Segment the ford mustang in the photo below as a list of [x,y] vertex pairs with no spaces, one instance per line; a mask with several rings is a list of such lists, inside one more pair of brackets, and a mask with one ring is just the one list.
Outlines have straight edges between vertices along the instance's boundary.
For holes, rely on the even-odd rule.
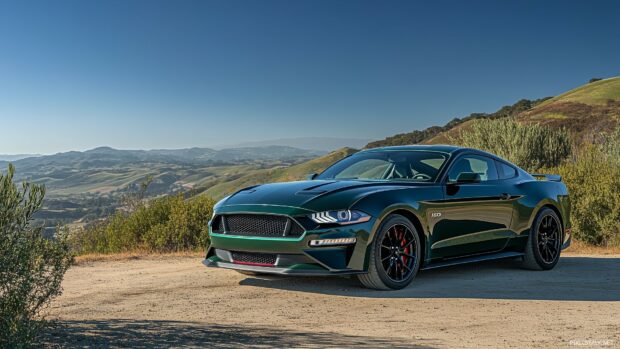
[[525,269],[549,270],[558,263],[561,251],[570,244],[571,234],[569,219],[570,205],[567,189],[558,175],[533,175],[495,155],[475,149],[438,145],[434,146],[404,146],[377,148],[358,152],[335,163],[320,174],[310,175],[306,181],[257,185],[241,189],[215,204],[213,217],[209,224],[210,244],[203,263],[208,266],[233,269],[246,274],[323,275],[355,275],[365,287],[377,289],[400,289],[410,284],[420,269],[429,269],[465,263],[504,258],[520,258]]

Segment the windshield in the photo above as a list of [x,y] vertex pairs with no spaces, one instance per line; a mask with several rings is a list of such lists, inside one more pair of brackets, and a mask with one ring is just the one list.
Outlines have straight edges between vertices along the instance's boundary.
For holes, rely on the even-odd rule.
[[317,179],[341,179],[392,180],[407,180],[423,182],[434,182],[448,155],[442,153],[427,151],[369,151],[359,153],[346,158],[334,164],[317,177]]

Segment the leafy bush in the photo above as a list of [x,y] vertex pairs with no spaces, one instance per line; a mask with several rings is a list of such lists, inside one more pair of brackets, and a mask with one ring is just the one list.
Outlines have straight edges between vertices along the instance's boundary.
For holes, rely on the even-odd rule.
[[571,153],[572,144],[570,134],[563,129],[558,130],[535,124],[522,124],[511,118],[505,118],[496,120],[484,119],[475,120],[470,128],[461,132],[459,139],[452,139],[453,143],[458,143],[464,146],[488,151],[508,160],[529,171],[534,171],[538,169],[559,166]]
[[596,145],[588,145],[577,154],[576,159],[552,170],[561,175],[569,190],[571,198],[571,223],[576,238],[590,244],[602,246],[620,246],[620,196],[615,194],[620,192],[620,163],[609,154]]
[[79,254],[90,253],[107,253],[126,252],[139,250],[157,252],[168,252],[200,249],[204,249],[208,243],[208,222],[211,216],[214,203],[212,199],[204,196],[199,196],[186,200],[182,194],[171,196],[166,196],[136,205],[135,210],[128,212],[118,212],[104,221],[89,226],[82,230],[73,233],[70,240],[73,247]]
[[620,193],[620,128],[609,134],[603,134],[598,140],[579,144],[578,150],[571,156],[570,136],[564,131],[533,124],[520,124],[511,118],[498,120],[476,120],[471,128],[462,132],[460,140],[454,140],[465,146],[485,150],[496,154],[530,171],[537,171],[560,174],[569,190],[571,201],[571,223],[575,238],[589,244],[601,246],[620,246],[620,196],[611,193]]
[[40,313],[49,303],[53,297],[60,295],[62,279],[72,260],[68,245],[62,238],[50,239],[43,237],[41,229],[32,227],[30,223],[35,212],[40,209],[45,193],[44,187],[24,182],[20,189],[13,181],[14,169],[10,164],[6,175],[0,174],[0,347],[16,348],[29,346],[35,338],[38,331],[45,323]]

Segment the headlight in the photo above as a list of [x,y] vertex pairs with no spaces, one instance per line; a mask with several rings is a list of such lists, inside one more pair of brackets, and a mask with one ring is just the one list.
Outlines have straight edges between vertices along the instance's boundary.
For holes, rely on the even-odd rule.
[[367,214],[363,212],[354,210],[335,210],[333,211],[327,211],[314,213],[309,217],[315,222],[321,224],[339,224],[343,225],[350,224],[360,223],[369,221],[371,217]]

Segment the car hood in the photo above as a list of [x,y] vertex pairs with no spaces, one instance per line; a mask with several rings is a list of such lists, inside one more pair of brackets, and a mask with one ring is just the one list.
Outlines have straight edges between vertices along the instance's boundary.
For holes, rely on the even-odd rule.
[[393,190],[403,188],[410,188],[416,184],[392,182],[349,180],[313,180],[311,181],[303,181],[265,184],[242,189],[232,195],[222,202],[222,206],[243,205],[266,205],[285,206],[309,209],[313,211],[319,210],[340,209],[347,208],[361,197],[378,191]]

